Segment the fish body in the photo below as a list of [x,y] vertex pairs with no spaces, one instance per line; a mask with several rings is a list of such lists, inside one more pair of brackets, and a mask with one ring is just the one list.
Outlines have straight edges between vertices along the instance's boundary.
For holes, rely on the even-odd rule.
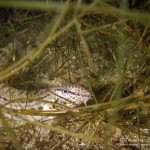
[[[4,83],[0,84],[0,107],[8,109],[18,114],[18,113],[24,116],[29,116],[36,120],[44,120],[48,118],[54,118],[51,116],[43,115],[44,112],[56,114],[59,113],[63,113],[67,112],[68,109],[76,107],[82,104],[86,105],[87,101],[91,99],[91,95],[88,90],[85,89],[81,87],[72,85],[66,85],[53,87],[45,89],[29,91],[16,89],[8,86],[7,87]],[[12,115],[7,112],[8,113],[4,113],[6,117],[11,117]],[[17,120],[17,118],[13,116],[13,119]]]

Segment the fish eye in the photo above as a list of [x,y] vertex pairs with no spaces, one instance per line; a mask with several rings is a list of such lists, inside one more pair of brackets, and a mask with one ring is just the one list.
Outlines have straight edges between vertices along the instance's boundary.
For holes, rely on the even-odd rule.
[[68,93],[68,91],[66,90],[62,91],[65,93]]

